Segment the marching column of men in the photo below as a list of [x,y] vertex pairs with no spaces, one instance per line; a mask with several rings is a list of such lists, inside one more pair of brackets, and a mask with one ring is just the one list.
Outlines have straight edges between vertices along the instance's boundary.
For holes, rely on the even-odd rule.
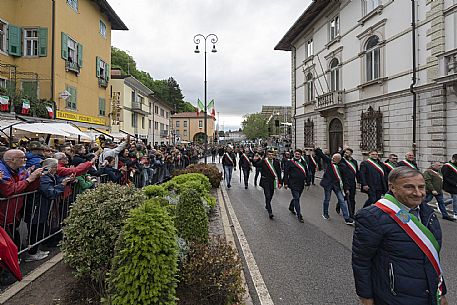
[[[388,177],[390,172],[399,167],[407,167],[420,171],[413,152],[406,152],[404,160],[398,162],[397,154],[389,154],[388,159],[382,162],[379,157],[378,151],[373,150],[368,153],[368,158],[359,164],[352,156],[353,150],[347,147],[331,157],[318,148],[306,154],[299,149],[295,150],[292,158],[290,152],[285,153],[280,162],[275,156],[275,152],[270,150],[266,151],[259,146],[255,150],[251,147],[241,148],[236,149],[239,158],[238,165],[240,172],[240,183],[244,182],[245,189],[248,189],[250,173],[255,167],[254,186],[257,186],[258,178],[260,176],[259,186],[263,188],[265,199],[265,207],[270,218],[274,218],[271,204],[275,189],[279,189],[283,184],[285,189],[290,189],[292,196],[289,206],[290,213],[297,215],[298,221],[303,222],[300,204],[300,198],[305,187],[314,184],[316,170],[324,168],[324,174],[320,183],[324,190],[323,209],[323,218],[327,220],[330,218],[328,211],[332,192],[336,195],[338,202],[336,208],[338,214],[342,213],[346,224],[353,225],[353,220],[356,210],[356,202],[357,184],[360,184],[361,192],[367,194],[367,199],[362,207],[367,207],[379,201],[388,191]],[[427,184],[426,196],[423,202],[427,203],[435,198],[443,219],[453,221],[457,220],[457,155],[456,153],[448,163],[434,162],[431,167],[425,170],[423,174]],[[228,188],[231,188],[232,171],[237,167],[237,156],[233,151],[233,147],[228,145],[222,156],[222,163],[224,171],[224,178]],[[453,213],[449,214],[445,207],[451,204],[453,205]],[[448,192],[451,197],[444,200],[444,191]],[[319,166],[319,162],[325,163]]]

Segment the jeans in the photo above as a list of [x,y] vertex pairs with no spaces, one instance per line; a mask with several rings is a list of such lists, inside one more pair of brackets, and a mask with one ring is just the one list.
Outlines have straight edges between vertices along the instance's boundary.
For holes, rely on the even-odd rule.
[[263,189],[265,197],[265,203],[266,203],[265,207],[270,215],[271,213],[272,215],[272,210],[271,203],[274,193],[274,188],[269,186],[264,186]]
[[444,218],[449,216],[446,209],[446,205],[452,203],[453,199],[446,200],[446,202],[445,202],[443,193],[435,195],[434,195],[431,193],[427,193],[427,194],[424,200],[424,203],[428,203],[429,202],[434,198],[437,200],[439,209],[443,217]]
[[324,189],[323,213],[323,215],[328,215],[329,204],[331,197],[332,191],[334,192],[337,197],[339,203],[343,214],[344,219],[347,220],[350,218],[348,209],[343,193],[339,187],[334,185],[332,186]]
[[231,182],[233,169],[233,166],[224,166],[224,174],[227,184],[227,186],[231,186]]
[[301,216],[300,198],[302,194],[303,190],[304,189],[297,190],[291,189],[292,196],[293,198],[290,203],[290,207],[292,207],[295,209],[297,216]]

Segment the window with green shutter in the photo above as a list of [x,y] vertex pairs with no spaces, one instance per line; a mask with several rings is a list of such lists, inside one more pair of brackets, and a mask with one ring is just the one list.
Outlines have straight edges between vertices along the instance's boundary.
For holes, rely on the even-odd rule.
[[42,57],[46,57],[47,55],[48,37],[48,29],[46,28],[39,28],[38,33],[38,38],[39,56]]
[[68,59],[68,37],[63,31],[61,34],[61,57],[66,60]]
[[22,46],[21,42],[22,34],[22,29],[19,27],[10,24],[8,27],[8,52],[10,55],[17,56],[21,56],[22,54]]
[[105,116],[105,109],[106,105],[105,98],[103,98],[99,97],[99,116]]
[[77,110],[77,93],[76,88],[72,87],[73,86],[66,85],[66,92],[67,90],[70,94],[66,101],[66,108],[69,109],[73,110]]

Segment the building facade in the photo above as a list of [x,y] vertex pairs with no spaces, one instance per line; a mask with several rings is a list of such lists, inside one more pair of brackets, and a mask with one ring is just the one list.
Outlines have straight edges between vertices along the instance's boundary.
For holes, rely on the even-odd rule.
[[38,107],[43,103],[51,105],[57,119],[68,120],[98,126],[109,126],[110,100],[109,88],[111,53],[111,30],[128,30],[125,25],[106,0],[66,0],[56,1],[34,0],[1,0],[0,5],[0,85],[12,100],[25,98]]
[[292,110],[292,106],[262,106],[261,114],[267,119],[268,128],[270,137],[277,140],[286,141],[286,142],[291,140],[291,128]]
[[392,152],[401,156],[408,151],[415,149],[420,167],[424,168],[432,161],[446,161],[457,149],[457,0],[436,0],[398,1],[388,0],[334,1],[326,0],[318,1],[314,0],[274,48],[291,52],[291,76],[293,119],[292,144],[300,148],[328,147],[333,153],[346,144],[354,149],[356,158],[362,159],[370,149],[377,149],[385,156]]
[[149,132],[149,116],[151,112],[151,107],[150,96],[154,93],[133,76],[122,76],[113,74],[110,84],[111,88],[111,99],[113,102],[113,113],[111,117],[111,132],[118,132],[127,133],[147,143]]
[[151,112],[149,116],[149,131],[148,142],[154,145],[168,145],[172,143],[172,139],[170,130],[171,118],[171,113],[172,109],[166,103],[155,96],[151,95],[150,98],[151,108]]
[[[172,136],[174,140],[174,143],[179,143],[184,141],[189,142],[197,142],[204,143],[204,114],[198,114],[195,112],[184,112],[182,113],[177,113],[171,116],[172,120]],[[215,140],[215,123],[216,119],[208,114],[207,119],[207,131],[208,143],[213,143]]]

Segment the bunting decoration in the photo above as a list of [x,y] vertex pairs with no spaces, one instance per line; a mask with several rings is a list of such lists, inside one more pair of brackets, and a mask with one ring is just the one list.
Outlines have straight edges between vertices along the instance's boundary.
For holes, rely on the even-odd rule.
[[26,115],[30,114],[30,101],[26,99],[22,99],[22,107],[21,114]]
[[9,110],[9,97],[7,96],[0,96],[0,111],[1,111],[5,112]]
[[52,118],[50,119],[54,118],[54,114],[53,109],[51,106],[46,106],[46,108],[48,112],[49,118]]

